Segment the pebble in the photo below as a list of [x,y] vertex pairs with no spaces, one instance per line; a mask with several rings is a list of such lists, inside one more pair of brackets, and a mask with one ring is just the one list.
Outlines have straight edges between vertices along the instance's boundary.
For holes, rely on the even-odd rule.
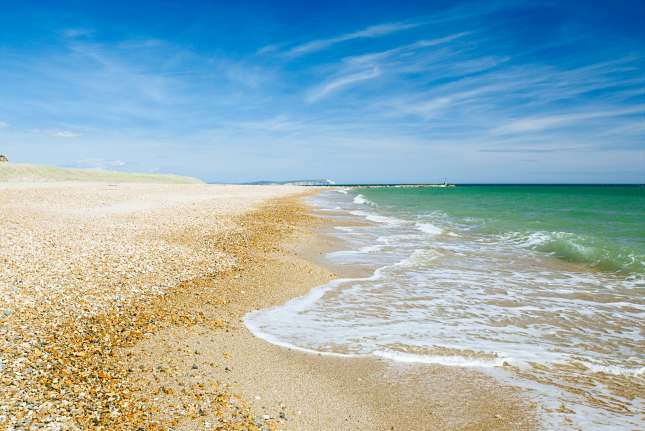
[[[189,311],[171,309],[174,289],[179,283],[230,269],[236,262],[237,253],[245,253],[253,243],[253,233],[239,233],[229,220],[227,207],[239,212],[240,206],[219,198],[221,191],[192,186],[180,193],[184,203],[193,193],[201,199],[211,192],[214,197],[185,208],[171,200],[178,192],[163,186],[122,185],[116,192],[105,192],[105,186],[83,185],[76,186],[28,187],[0,189],[0,206],[3,210],[3,221],[0,225],[0,262],[10,262],[0,270],[0,298],[6,301],[0,316],[13,317],[2,322],[0,342],[0,370],[0,429],[125,429],[138,430],[175,428],[160,423],[149,408],[156,407],[153,394],[146,405],[133,397],[131,379],[151,373],[158,383],[152,382],[151,392],[159,390],[161,381],[174,371],[155,364],[139,373],[113,359],[115,352],[139,342],[146,336],[153,336],[165,325],[186,325],[203,324],[205,320]],[[213,402],[198,409],[194,403],[187,414],[216,414],[224,410],[226,420],[239,425],[236,429],[252,429],[250,410],[242,399],[239,406],[232,410],[227,388],[216,387],[199,393],[186,391],[192,395],[204,395]],[[267,198],[294,192],[271,187],[244,201],[249,206]],[[257,230],[258,235],[275,237],[270,225]],[[229,330],[224,323],[207,322],[214,329]],[[262,216],[270,223],[282,214]]]

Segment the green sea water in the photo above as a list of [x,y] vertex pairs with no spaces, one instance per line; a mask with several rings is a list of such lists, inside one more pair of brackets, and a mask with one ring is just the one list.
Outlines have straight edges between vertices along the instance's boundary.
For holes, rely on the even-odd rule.
[[645,274],[645,186],[537,185],[474,185],[442,188],[395,188],[389,187],[360,189],[360,193],[383,212],[406,218],[430,218],[440,227],[464,231],[487,238],[511,242],[601,271],[635,274]]
[[372,356],[395,362],[476,368],[529,391],[536,400],[545,429],[572,429],[608,431],[642,429],[645,383],[645,295],[645,186],[458,185],[444,188],[416,187],[339,187],[323,191],[309,201],[322,215],[338,221],[327,233],[340,240],[341,248],[324,256],[339,268],[361,268],[370,276],[335,279],[279,307],[250,313],[244,321],[254,334],[276,344],[306,351],[349,356]]

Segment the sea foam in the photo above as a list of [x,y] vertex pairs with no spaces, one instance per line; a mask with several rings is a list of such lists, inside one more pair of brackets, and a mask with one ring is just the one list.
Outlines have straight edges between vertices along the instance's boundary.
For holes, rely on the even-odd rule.
[[[395,362],[470,367],[510,374],[518,382],[532,381],[536,391],[547,397],[558,397],[556,407],[562,402],[577,412],[569,417],[575,424],[588,423],[583,429],[604,429],[602,423],[630,424],[634,421],[626,414],[603,410],[600,406],[609,403],[623,406],[628,412],[633,401],[611,393],[611,378],[622,384],[637,385],[643,380],[642,344],[645,340],[637,329],[644,310],[632,287],[644,287],[639,278],[581,270],[582,266],[559,262],[553,258],[566,251],[593,259],[593,247],[581,235],[544,231],[500,233],[480,232],[481,219],[450,219],[447,215],[428,212],[408,213],[385,205],[375,206],[363,195],[323,193],[323,207],[341,207],[347,218],[361,222],[335,229],[333,233],[351,245],[347,249],[330,253],[327,258],[340,265],[360,265],[373,271],[370,277],[335,280],[311,291],[309,295],[276,308],[246,315],[245,322],[254,334],[273,343],[307,352],[354,357],[375,356]],[[570,382],[571,393],[557,385],[562,381]],[[521,377],[514,374],[514,370],[521,370]],[[582,390],[587,398],[577,397]]]
[[430,223],[417,223],[416,226],[419,230],[429,235],[439,235],[443,233],[443,230],[434,225]]
[[369,200],[364,196],[361,194],[357,194],[353,199],[353,203],[361,205],[366,205],[375,206],[375,204]]

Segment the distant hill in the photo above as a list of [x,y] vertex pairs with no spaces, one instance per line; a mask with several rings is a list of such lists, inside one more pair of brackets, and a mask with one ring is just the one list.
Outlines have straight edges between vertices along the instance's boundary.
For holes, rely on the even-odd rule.
[[0,182],[59,182],[63,181],[84,182],[138,183],[181,184],[195,184],[204,183],[200,180],[195,178],[182,176],[144,173],[132,173],[102,170],[96,169],[80,169],[62,168],[42,165],[18,164],[3,162],[0,165]]
[[317,186],[334,185],[335,183],[334,181],[327,179],[312,179],[308,180],[300,180],[278,181],[258,181],[246,183],[244,184],[253,185],[286,185],[309,186]]

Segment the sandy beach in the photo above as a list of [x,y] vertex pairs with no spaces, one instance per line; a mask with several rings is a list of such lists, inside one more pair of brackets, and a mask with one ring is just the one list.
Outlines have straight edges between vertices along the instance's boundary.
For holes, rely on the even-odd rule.
[[645,27],[645,0],[609,2],[529,1],[244,1],[83,1],[41,2],[3,1],[0,22],[0,431],[198,431],[223,430],[266,431],[645,431]]
[[321,430],[529,430],[537,427],[533,406],[521,392],[471,370],[455,367],[397,365],[378,359],[354,359],[314,355],[275,346],[253,336],[243,325],[243,315],[253,310],[277,305],[339,275],[334,268],[322,264],[321,255],[337,246],[324,232],[334,220],[317,218],[301,198],[314,191],[303,187],[65,183],[34,184],[0,184],[0,262],[1,331],[0,342],[0,429],[166,429],[187,430],[220,429]]

